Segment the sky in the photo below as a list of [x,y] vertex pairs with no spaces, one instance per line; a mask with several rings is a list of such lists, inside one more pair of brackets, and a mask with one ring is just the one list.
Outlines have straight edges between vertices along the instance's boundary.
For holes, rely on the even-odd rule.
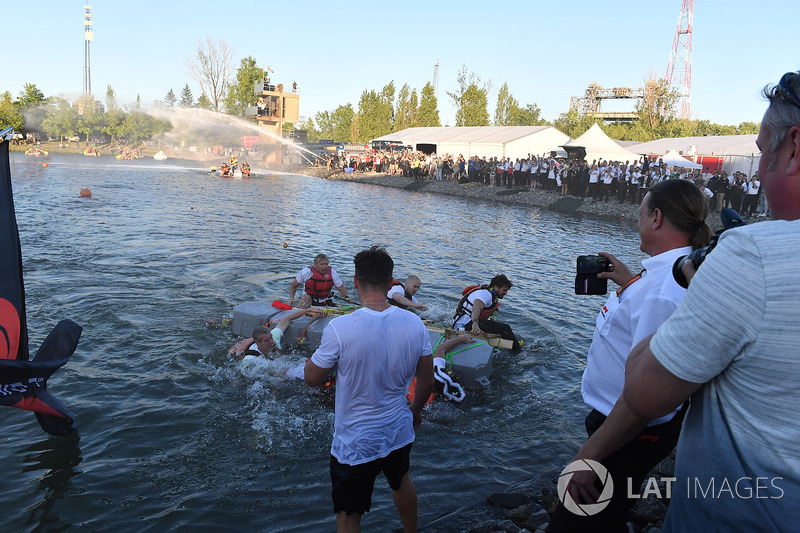
[[[642,87],[647,78],[665,75],[683,0],[553,1],[459,1],[333,2],[311,1],[275,2],[183,0],[91,0],[95,36],[91,46],[91,84],[94,97],[104,103],[108,85],[116,91],[118,104],[131,104],[139,95],[144,108],[165,97],[170,89],[178,96],[187,82],[196,100],[201,94],[186,65],[201,39],[225,40],[235,51],[235,67],[243,57],[252,56],[260,67],[271,66],[273,83],[298,84],[301,117],[311,117],[350,102],[356,110],[363,90],[380,90],[393,80],[397,93],[405,82],[418,93],[434,77],[434,66],[438,61],[438,102],[442,125],[455,125],[455,108],[446,93],[457,90],[457,73],[463,66],[491,84],[488,109],[493,118],[498,91],[504,82],[521,105],[535,104],[550,122],[569,109],[570,96],[582,96],[591,81],[609,87]],[[691,118],[729,125],[760,121],[767,106],[759,93],[766,84],[776,83],[784,72],[800,70],[796,25],[800,17],[800,0],[696,0],[693,14]],[[9,91],[16,99],[26,82],[35,84],[46,96],[76,97],[82,92],[84,59],[83,2],[75,0],[39,0],[35,3],[6,0],[0,4],[7,40],[0,62],[0,92]],[[633,101],[618,101],[602,105],[606,111],[632,111]]]

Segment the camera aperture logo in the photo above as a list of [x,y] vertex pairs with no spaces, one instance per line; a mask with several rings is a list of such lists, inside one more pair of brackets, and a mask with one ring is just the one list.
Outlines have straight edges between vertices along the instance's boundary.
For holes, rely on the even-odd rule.
[[[605,467],[597,461],[586,459],[571,462],[560,474],[557,486],[558,497],[566,509],[574,514],[582,516],[591,516],[600,512],[610,503],[613,492],[613,480]],[[591,470],[596,474],[603,486],[602,490],[597,502],[593,503],[577,504],[573,499],[567,488],[575,472]]]

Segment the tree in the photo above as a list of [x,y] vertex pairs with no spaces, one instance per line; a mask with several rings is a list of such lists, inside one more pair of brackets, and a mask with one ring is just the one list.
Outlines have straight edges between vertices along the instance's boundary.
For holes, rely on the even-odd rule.
[[88,146],[90,137],[103,131],[106,125],[104,113],[97,112],[92,108],[87,108],[83,114],[78,116],[77,125],[77,132],[86,135],[86,145]]
[[411,127],[411,123],[410,119],[414,115],[416,110],[412,110],[410,106],[410,89],[407,83],[402,86],[402,87],[398,95],[397,105],[395,114],[394,131],[400,131]]
[[195,107],[196,107],[200,109],[210,110],[214,110],[213,104],[207,99],[205,95],[201,95],[198,99]]
[[547,125],[547,121],[541,117],[541,111],[536,104],[527,104],[526,107],[519,110],[519,125],[528,126],[536,126]]
[[64,137],[72,137],[78,133],[77,128],[79,117],[77,109],[71,106],[68,101],[58,98],[55,103],[55,107],[50,110],[47,117],[43,120],[42,125],[43,130],[51,137],[59,137],[62,142]]
[[410,97],[409,103],[409,107],[411,114],[408,118],[409,127],[416,127],[419,125],[418,121],[419,105],[419,101],[416,90],[413,90]]
[[421,97],[419,107],[416,114],[415,126],[426,127],[441,127],[441,122],[439,116],[437,99],[434,93],[434,88],[429,81],[423,88],[421,92]]
[[254,99],[254,90],[255,82],[263,78],[263,70],[257,66],[256,60],[253,57],[249,56],[241,60],[240,65],[224,99],[226,113],[243,117],[247,107],[253,105]]
[[186,63],[192,77],[200,86],[202,94],[211,104],[214,110],[219,112],[224,97],[227,91],[231,76],[234,51],[224,40],[216,41],[207,36],[204,42],[199,40],[196,44],[195,57],[187,59]]
[[165,97],[164,103],[165,103],[167,107],[173,107],[177,101],[177,98],[172,89],[171,88]]
[[349,142],[353,140],[352,135],[353,126],[355,115],[352,105],[348,104],[337,107],[332,113],[326,112],[318,112],[315,117],[320,139],[330,139],[339,142]]
[[23,110],[45,104],[47,100],[42,91],[37,88],[35,84],[31,84],[25,83],[22,92],[21,90],[17,105]]
[[102,131],[110,136],[112,145],[116,137],[118,139],[126,134],[125,123],[126,115],[122,110],[114,109],[106,112],[105,126]]
[[180,102],[179,103],[181,107],[188,108],[194,107],[194,100],[192,92],[187,83],[181,92]]
[[737,133],[742,135],[747,134],[757,134],[760,130],[761,123],[747,122],[741,122],[737,128]]
[[488,94],[492,84],[488,82],[479,87],[481,79],[477,74],[468,72],[467,67],[463,65],[457,76],[458,90],[453,92],[447,92],[457,109],[456,116],[456,126],[489,126],[489,115],[487,110]]
[[11,93],[7,91],[0,95],[0,130],[4,129],[8,127],[13,127],[16,132],[20,132],[22,130],[24,122],[24,117],[17,109],[12,100]]
[[117,110],[116,99],[116,94],[111,85],[109,84],[106,91],[106,108],[107,112],[111,112]]
[[674,117],[676,106],[680,96],[675,92],[671,90],[668,81],[662,78],[656,79],[651,78],[645,81],[645,96],[635,106],[636,111],[639,116],[639,120],[651,129],[655,130],[660,126]]
[[312,118],[307,118],[302,121],[298,123],[298,129],[307,131],[308,142],[312,143],[317,143],[322,138],[320,132],[316,127]]
[[498,97],[494,117],[494,125],[499,126],[508,126],[519,125],[520,120],[521,110],[519,103],[512,95],[508,87],[507,83],[504,82],[498,93]]
[[581,115],[575,110],[570,110],[569,112],[561,114],[554,122],[553,126],[574,139],[586,132],[593,124],[600,122],[600,119],[587,115]]
[[357,132],[355,136],[356,142],[364,142],[391,132],[394,115],[394,83],[390,82],[378,93],[373,90],[362,92],[357,119]]
[[141,99],[140,94],[137,93],[137,95],[135,103],[133,105],[133,109],[136,110],[140,110],[141,108]]

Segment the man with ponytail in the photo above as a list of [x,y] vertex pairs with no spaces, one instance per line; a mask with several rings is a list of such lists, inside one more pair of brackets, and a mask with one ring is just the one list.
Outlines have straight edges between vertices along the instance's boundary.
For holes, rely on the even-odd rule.
[[[560,504],[551,518],[547,532],[580,531],[624,531],[628,510],[636,501],[639,489],[647,473],[673,450],[678,438],[684,413],[680,405],[659,417],[648,419],[633,416],[620,405],[625,379],[624,368],[629,353],[639,342],[652,334],[676,309],[686,293],[673,278],[672,267],[676,259],[710,242],[711,232],[705,221],[708,211],[707,202],[697,186],[688,181],[675,179],[659,182],[648,190],[640,205],[638,227],[641,250],[651,257],[641,262],[642,270],[635,275],[625,264],[609,253],[600,254],[609,260],[610,270],[597,276],[613,280],[619,287],[608,299],[599,313],[582,381],[583,400],[593,409],[584,420],[589,438],[573,460],[596,460],[607,469],[613,481],[613,494],[602,511],[587,516],[573,513],[575,506]],[[600,494],[598,479],[593,470],[580,470],[573,473],[562,500],[569,498],[577,505],[594,503]],[[636,492],[628,498],[629,486]]]

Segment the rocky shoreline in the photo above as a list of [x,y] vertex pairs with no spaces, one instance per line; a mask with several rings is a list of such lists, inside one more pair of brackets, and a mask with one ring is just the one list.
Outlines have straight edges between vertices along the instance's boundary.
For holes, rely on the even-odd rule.
[[[306,175],[332,180],[339,180],[405,189],[428,193],[471,198],[482,201],[502,203],[509,205],[525,205],[579,216],[584,215],[603,220],[611,220],[622,221],[635,226],[639,216],[638,209],[640,205],[631,203],[621,203],[617,200],[601,201],[571,196],[563,196],[559,193],[539,188],[535,190],[515,188],[496,187],[475,183],[460,184],[452,181],[416,181],[412,178],[375,173],[344,173],[340,170],[330,171],[325,168],[317,167],[300,166],[274,168],[270,170]],[[712,211],[706,221],[714,232],[721,227],[719,214]]]

